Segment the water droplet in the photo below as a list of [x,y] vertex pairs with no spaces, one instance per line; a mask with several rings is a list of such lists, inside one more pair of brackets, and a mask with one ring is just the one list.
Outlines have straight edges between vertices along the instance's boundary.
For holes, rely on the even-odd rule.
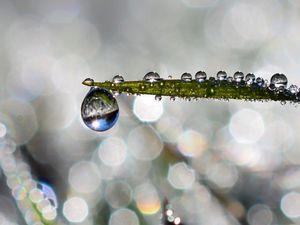
[[204,82],[205,81],[207,77],[206,73],[202,71],[198,71],[195,75],[195,80],[198,82]]
[[244,78],[244,74],[243,73],[238,71],[239,72],[234,73],[234,80],[237,82],[241,82]]
[[124,80],[123,76],[119,75],[117,75],[113,77],[112,82],[115,83],[120,83],[124,82]]
[[116,122],[118,118],[119,112],[117,101],[109,91],[102,88],[92,87],[84,99],[81,108],[81,115],[84,122],[90,129],[97,131],[104,131],[110,129]]
[[270,84],[274,84],[275,88],[278,89],[284,90],[286,88],[288,81],[285,75],[283,74],[275,73],[277,74],[274,74],[271,78]]
[[161,101],[162,100],[162,96],[160,95],[155,95],[155,100],[157,101]]
[[169,74],[168,79],[172,79],[172,75],[170,75]]
[[171,101],[175,101],[175,96],[171,96],[170,99]]
[[217,74],[217,79],[221,81],[221,80],[225,80],[227,76],[227,73],[224,71],[219,71]]
[[264,81],[261,77],[257,77],[256,80],[257,85],[261,87],[264,85]]
[[246,84],[249,85],[253,84],[255,80],[255,75],[251,73],[248,73],[245,78]]
[[274,84],[272,83],[271,83],[268,88],[272,91],[274,91],[276,88]]
[[292,94],[296,94],[298,92],[298,88],[297,85],[292,85],[294,84],[290,85],[289,90]]
[[154,72],[149,72],[144,76],[143,80],[146,82],[147,82],[151,83],[156,82],[160,80],[160,77],[158,73]]
[[232,82],[233,81],[233,77],[232,76],[228,76],[227,79],[228,82]]
[[185,82],[191,82],[192,80],[192,75],[189,73],[183,73],[181,77],[181,80]]
[[93,86],[94,82],[94,80],[90,78],[86,78],[82,83],[82,84],[90,86]]

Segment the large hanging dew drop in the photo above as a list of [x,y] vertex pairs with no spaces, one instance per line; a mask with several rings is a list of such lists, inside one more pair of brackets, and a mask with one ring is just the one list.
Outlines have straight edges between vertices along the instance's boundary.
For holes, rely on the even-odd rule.
[[282,74],[277,73],[272,76],[270,81],[271,85],[274,85],[276,89],[285,89],[287,86],[288,81],[286,76],[283,74]]
[[116,122],[118,118],[119,114],[119,108],[116,100],[113,96],[108,90],[101,88],[96,87],[92,87],[84,99],[81,108],[81,115],[84,122],[90,129],[97,131],[104,131],[110,129]]
[[158,73],[154,72],[149,72],[144,76],[143,80],[146,82],[152,83],[157,82],[160,80],[160,77]]

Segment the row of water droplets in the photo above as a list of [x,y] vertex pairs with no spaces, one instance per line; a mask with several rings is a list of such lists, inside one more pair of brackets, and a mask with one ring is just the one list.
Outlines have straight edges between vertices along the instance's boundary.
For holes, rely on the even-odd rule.
[[[111,92],[103,88],[94,86],[94,79],[88,78],[82,83],[92,86],[92,87],[84,99],[81,108],[81,115],[86,126],[95,131],[104,131],[110,129],[117,121],[119,113],[119,108],[115,96],[121,93],[115,91]],[[243,72],[235,72],[233,76],[227,76],[226,71],[220,71],[216,74],[216,78],[212,77],[208,78],[206,73],[202,71],[198,71],[193,77],[190,73],[183,73],[181,76],[181,81],[185,83],[194,81],[200,83],[207,82],[207,80],[212,81],[220,85],[225,82],[234,83],[237,88],[247,86],[249,87],[264,88],[272,91],[276,94],[284,93],[284,94],[292,97],[296,100],[300,100],[300,93],[298,87],[295,85],[291,85],[288,89],[287,86],[288,82],[287,77],[283,74],[276,73],[271,77],[270,82],[260,77],[256,77],[254,74],[250,73],[245,76]],[[149,72],[143,77],[143,81],[151,84],[163,81],[163,80],[157,72]],[[117,75],[112,78],[112,86],[122,83],[125,81],[122,75]],[[155,99],[159,102],[162,98],[162,96],[156,94]],[[173,101],[175,100],[175,96],[171,96],[169,100]],[[168,80],[173,79],[169,75]],[[189,100],[192,98],[187,98],[185,99]]]
[[[280,92],[286,89],[288,81],[286,75],[277,73],[272,76],[270,80],[270,84],[268,86],[268,80],[258,77],[251,73],[249,73],[245,76],[242,72],[239,71],[235,72],[233,76],[227,76],[227,73],[224,71],[219,71],[216,75],[216,79],[219,81],[223,81],[234,82],[244,84],[249,86],[255,84],[260,87],[267,87],[271,90],[275,90]],[[157,72],[149,72],[143,77],[143,81],[150,83],[158,82],[163,80]],[[207,81],[207,74],[203,71],[199,71],[195,74],[194,79],[195,81],[201,83]],[[193,81],[193,76],[189,73],[183,73],[181,76],[181,80],[184,82],[189,82]],[[113,76],[112,83],[116,84],[124,82],[124,78],[120,75]],[[293,94],[294,94],[300,91],[296,85],[291,85],[288,90]],[[172,75],[167,78],[172,79]]]

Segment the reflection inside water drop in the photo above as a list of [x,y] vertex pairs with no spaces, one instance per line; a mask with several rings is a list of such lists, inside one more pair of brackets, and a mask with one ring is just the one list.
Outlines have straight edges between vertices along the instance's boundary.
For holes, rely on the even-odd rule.
[[119,108],[116,100],[113,96],[108,90],[101,88],[96,87],[92,87],[84,99],[81,108],[81,115],[84,122],[90,129],[97,131],[104,131],[110,129],[116,122],[118,118],[119,112]]

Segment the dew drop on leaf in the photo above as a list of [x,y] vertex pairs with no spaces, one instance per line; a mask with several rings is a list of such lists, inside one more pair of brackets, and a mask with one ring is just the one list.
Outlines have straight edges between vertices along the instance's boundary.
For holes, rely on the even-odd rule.
[[238,71],[239,72],[234,73],[234,80],[237,82],[241,82],[244,78],[244,74],[243,73]]
[[275,73],[277,74],[274,74],[271,78],[271,82],[270,80],[271,84],[273,84],[274,85],[276,89],[282,89],[286,88],[288,82],[287,77],[283,74]]
[[98,131],[104,131],[110,129],[116,122],[118,118],[119,114],[119,108],[116,100],[113,96],[108,90],[101,88],[96,87],[92,87],[85,97],[82,104],[81,109],[81,115],[84,122],[86,126],[93,130]]
[[198,71],[195,75],[195,80],[198,82],[204,82],[207,78],[207,76],[205,72],[203,71]]
[[233,77],[232,76],[228,76],[227,79],[228,82],[232,82],[233,81]]
[[257,77],[256,80],[257,85],[261,87],[264,85],[264,81],[261,77]]
[[217,74],[217,79],[220,80],[225,80],[227,76],[227,73],[224,71],[219,71]]
[[85,85],[93,86],[92,85],[94,84],[94,80],[90,78],[86,78],[82,83]]
[[162,100],[162,96],[160,95],[155,95],[155,100],[157,101],[161,101]]
[[112,82],[115,83],[120,83],[124,82],[124,80],[123,76],[119,75],[117,75],[113,77]]
[[255,80],[255,75],[251,73],[248,73],[245,78],[246,84],[249,85],[253,84]]
[[144,76],[143,80],[146,82],[152,83],[157,82],[160,80],[160,77],[158,73],[154,72],[149,72]]
[[181,77],[181,80],[185,82],[191,82],[192,80],[192,75],[189,73],[183,73]]
[[292,94],[296,94],[298,92],[298,88],[297,85],[292,84],[291,86],[290,84],[289,90]]

